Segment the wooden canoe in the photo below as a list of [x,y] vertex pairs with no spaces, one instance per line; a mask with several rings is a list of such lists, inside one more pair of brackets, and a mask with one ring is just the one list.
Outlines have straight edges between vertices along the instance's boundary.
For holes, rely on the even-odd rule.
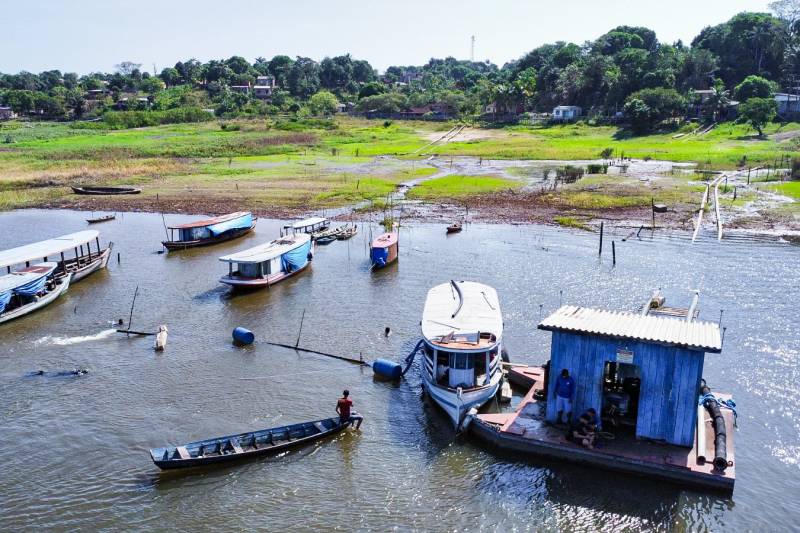
[[351,238],[356,235],[358,231],[357,226],[353,225],[351,226],[347,226],[343,227],[341,231],[336,235],[337,240],[347,240]]
[[188,443],[184,445],[163,447],[150,449],[151,458],[157,467],[166,470],[220,464],[257,456],[273,454],[291,448],[301,446],[340,432],[349,426],[349,422],[341,424],[338,417],[289,425]]
[[87,219],[87,223],[92,224],[100,223],[108,221],[113,220],[115,219],[115,215],[110,215],[102,216],[100,217]]
[[116,195],[137,194],[141,193],[141,189],[127,186],[91,186],[77,187],[73,186],[72,189],[75,194],[84,195]]
[[454,223],[450,225],[449,225],[446,230],[447,233],[454,233],[462,231],[462,225],[459,223]]

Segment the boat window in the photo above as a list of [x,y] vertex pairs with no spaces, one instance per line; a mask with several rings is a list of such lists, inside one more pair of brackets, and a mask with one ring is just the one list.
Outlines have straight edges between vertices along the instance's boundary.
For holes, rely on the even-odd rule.
[[244,277],[249,277],[253,278],[260,277],[260,264],[256,263],[244,263],[238,265],[240,275]]

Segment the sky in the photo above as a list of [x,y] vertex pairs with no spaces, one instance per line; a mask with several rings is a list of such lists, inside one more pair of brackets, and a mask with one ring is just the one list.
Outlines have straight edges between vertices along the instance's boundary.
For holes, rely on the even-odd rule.
[[723,22],[741,11],[767,11],[769,0],[407,0],[390,2],[383,0],[293,0],[278,2],[267,0],[5,0],[0,11],[4,22],[0,35],[0,72],[58,70],[83,74],[96,71],[111,72],[122,60],[143,64],[142,69],[158,71],[179,61],[194,57],[202,61],[240,55],[251,61],[260,56],[268,58],[278,54],[316,58],[351,53],[354,58],[365,59],[382,72],[389,65],[421,65],[433,57],[470,58],[470,36],[475,35],[475,60],[489,60],[501,66],[540,45],[560,40],[580,43],[595,39],[617,25],[645,26],[655,30],[661,42],[690,41],[703,27]]

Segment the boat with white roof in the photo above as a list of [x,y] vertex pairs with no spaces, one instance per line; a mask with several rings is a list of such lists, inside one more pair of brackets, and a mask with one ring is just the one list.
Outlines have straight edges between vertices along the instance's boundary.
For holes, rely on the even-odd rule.
[[305,233],[297,233],[292,235],[288,235],[267,243],[230,255],[220,257],[218,260],[229,263],[229,273],[220,279],[220,282],[237,288],[256,288],[267,287],[305,270],[308,266],[313,256],[313,243],[309,234]]
[[503,322],[497,292],[491,287],[477,282],[463,281],[453,281],[433,287],[428,293],[421,322],[423,342],[423,387],[433,400],[448,414],[457,429],[460,425],[470,408],[478,408],[498,393],[502,378],[501,349]]
[[289,224],[285,225],[283,229],[285,234],[293,234],[300,233],[315,234],[327,230],[330,225],[329,219],[322,217],[312,217]]
[[23,316],[49,305],[54,300],[67,291],[73,276],[70,272],[65,275],[57,275],[59,264],[54,262],[43,262],[0,277],[0,324]]
[[[57,265],[55,273],[59,275],[72,274],[72,282],[76,282],[101,269],[106,267],[114,244],[110,243],[106,248],[100,248],[99,231],[93,230],[82,231],[18,247],[0,252],[0,269],[5,268],[10,275],[15,267],[23,265],[27,268],[34,264],[40,263],[53,262]],[[95,251],[91,250],[94,243]]]

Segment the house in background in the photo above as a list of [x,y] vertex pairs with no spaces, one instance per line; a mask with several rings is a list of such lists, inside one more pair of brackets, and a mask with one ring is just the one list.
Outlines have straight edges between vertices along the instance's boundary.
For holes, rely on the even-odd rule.
[[582,116],[582,108],[577,106],[558,106],[553,109],[552,120],[556,122],[570,122],[576,120]]
[[17,114],[13,112],[12,108],[7,106],[0,106],[0,120],[8,120],[16,118]]
[[800,113],[800,95],[783,93],[777,93],[773,96],[778,106],[778,114],[784,118],[796,118]]
[[272,97],[273,93],[277,86],[274,76],[268,75],[263,76],[257,76],[255,85],[253,87],[253,94],[255,98],[262,99],[268,99]]
[[244,94],[249,94],[251,88],[250,84],[246,84],[248,85],[231,85],[230,88],[231,91]]

